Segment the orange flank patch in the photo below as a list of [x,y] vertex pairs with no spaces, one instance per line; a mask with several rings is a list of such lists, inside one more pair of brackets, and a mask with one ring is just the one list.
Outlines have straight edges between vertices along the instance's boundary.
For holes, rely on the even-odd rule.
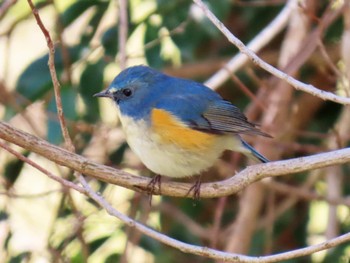
[[200,150],[204,150],[213,145],[216,141],[217,135],[207,133],[195,130],[189,128],[170,113],[164,110],[160,109],[153,109],[151,114],[152,128],[154,132],[158,135],[160,140],[164,143],[175,144],[181,147],[189,150],[194,149]]

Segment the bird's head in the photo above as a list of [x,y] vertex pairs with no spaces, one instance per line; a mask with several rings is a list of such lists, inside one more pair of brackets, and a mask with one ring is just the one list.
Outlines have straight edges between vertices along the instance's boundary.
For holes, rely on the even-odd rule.
[[128,68],[123,71],[118,75],[115,78],[107,89],[94,95],[94,97],[104,97],[111,98],[119,107],[121,111],[129,115],[144,112],[151,103],[150,103],[157,95],[157,83],[161,82],[163,74],[146,66],[140,66],[142,65]]
[[144,66],[135,66],[127,69],[123,71],[118,75],[115,78],[107,89],[101,92],[93,95],[96,97],[107,97],[112,99],[118,104],[125,101],[137,99],[141,99],[143,95],[147,94],[147,90],[150,90],[155,79],[160,73],[148,67]]

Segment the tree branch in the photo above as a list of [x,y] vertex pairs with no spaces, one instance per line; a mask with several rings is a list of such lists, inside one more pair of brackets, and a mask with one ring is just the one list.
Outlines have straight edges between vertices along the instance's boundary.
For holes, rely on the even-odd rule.
[[[75,185],[65,183],[66,186],[71,187],[86,194],[96,201],[101,206],[111,215],[119,219],[126,224],[136,229],[142,233],[172,247],[176,248],[185,253],[189,253],[205,257],[234,262],[275,262],[303,256],[334,247],[342,243],[350,241],[350,233],[346,234],[322,243],[304,248],[269,256],[258,257],[254,257],[219,251],[217,250],[185,243],[158,232],[132,219],[116,210],[101,196],[93,191],[81,174],[78,178],[84,189],[79,188]],[[50,144],[43,140],[29,134],[19,131],[0,121],[0,137],[4,139],[26,148],[44,156],[53,161],[56,155],[58,164],[64,165],[72,168],[78,165],[82,170],[91,171],[86,167],[95,167],[97,172],[100,171],[104,173],[110,170],[115,171],[116,179],[120,176],[127,175],[131,178],[136,177],[111,168],[93,163],[82,157],[59,147]],[[342,150],[334,151],[336,159],[346,152],[349,160],[350,149],[344,149]],[[233,178],[244,175],[244,171],[257,167],[269,166],[267,165],[259,165],[248,168]],[[53,176],[49,172],[42,168],[34,166],[49,176]],[[262,168],[262,173],[256,172],[254,176],[258,177],[267,173]],[[304,159],[319,158],[314,156],[299,159]],[[168,192],[169,184],[165,184],[164,186]],[[172,183],[172,185],[185,185],[187,184]],[[66,160],[73,158],[71,163]],[[283,161],[273,164],[286,163]],[[10,147],[3,147],[8,151]],[[208,186],[217,184],[204,184]],[[14,134],[8,134],[10,130]],[[17,152],[9,150],[14,154]],[[329,161],[324,161],[329,165]],[[24,161],[28,162],[27,157]],[[277,169],[271,169],[275,172]],[[78,160],[77,164],[73,163]],[[21,159],[19,155],[15,155]],[[143,181],[147,180],[143,177]],[[201,194],[205,194],[203,190]],[[6,144],[1,144],[2,147]],[[220,192],[220,189],[215,190]]]
[[[244,262],[274,262],[302,256],[333,247],[350,240],[350,233],[316,245],[275,255],[262,257],[253,257],[224,252],[200,246],[191,245],[174,239],[156,231],[140,223],[121,213],[114,208],[100,195],[93,191],[81,173],[106,182],[119,185],[137,191],[146,191],[149,182],[147,178],[132,175],[106,166],[100,165],[74,153],[74,147],[70,138],[65,124],[60,95],[60,88],[54,65],[54,47],[49,33],[44,26],[31,0],[28,0],[38,24],[46,38],[49,49],[49,67],[54,86],[57,106],[62,132],[69,151],[49,143],[44,140],[19,130],[4,122],[0,122],[0,137],[4,140],[15,144],[40,155],[56,163],[73,169],[83,188],[64,180],[60,183],[84,193],[93,199],[110,214],[131,227],[152,238],[186,253],[227,261]],[[224,181],[204,184],[202,186],[201,196],[205,198],[224,196],[238,192],[250,184],[265,177],[296,173],[337,164],[342,164],[350,161],[350,148],[301,158],[258,165],[248,167],[233,177]],[[191,185],[189,184],[171,182],[162,184],[162,194],[173,196],[186,196]],[[59,181],[56,177],[24,156],[14,151],[4,143],[0,142],[0,146],[14,154],[20,159],[32,165],[50,177]],[[258,64],[261,63],[254,56],[250,58]],[[331,94],[338,100],[340,97]],[[201,1],[193,0],[197,2],[202,3]]]
[[125,69],[127,64],[127,57],[126,46],[128,34],[128,12],[127,7],[128,3],[127,0],[118,0],[118,7],[119,13],[118,11],[119,21],[119,29],[118,36],[119,42],[118,40],[119,46],[119,61],[120,67],[121,69]]
[[[264,69],[273,75],[285,81],[295,88],[295,89],[300,90],[313,95],[320,98],[324,100],[329,100],[341,104],[346,105],[350,105],[350,98],[341,97],[334,94],[330,92],[324,91],[317,88],[310,84],[306,84],[296,79],[272,66],[264,61],[246,46],[245,47],[244,43],[231,33],[225,26],[209,9],[201,0],[193,0],[203,11],[208,18],[225,36],[229,41],[233,44],[255,64]],[[340,8],[336,11],[340,12]]]
[[[149,182],[149,178],[134,175],[106,166],[98,164],[86,158],[49,143],[44,140],[32,135],[19,130],[4,122],[0,122],[0,138],[40,155],[60,165],[68,167],[74,170],[102,181],[117,185],[141,192],[147,192],[147,186]],[[230,195],[238,192],[249,185],[257,181],[267,177],[278,176],[297,173],[319,168],[350,162],[350,148],[343,149],[299,158],[249,166],[234,176],[226,180],[218,182],[201,184],[201,198],[212,198]],[[163,182],[161,194],[157,190],[155,194],[159,194],[177,197],[186,197],[190,188],[192,185],[188,183],[168,182]]]
[[[278,15],[258,34],[247,44],[247,48],[256,53],[264,47],[280,32],[284,29],[289,19],[291,13],[294,8],[296,8],[296,0],[289,0],[288,2]],[[205,85],[215,89],[222,85],[231,75],[246,63],[250,58],[241,53],[239,53],[236,55],[226,63],[222,69],[217,72],[206,81]]]
[[39,27],[41,30],[46,40],[49,51],[49,55],[48,64],[51,77],[54,88],[55,98],[57,107],[57,112],[62,134],[66,144],[67,149],[73,152],[75,148],[69,135],[63,111],[61,95],[60,94],[60,83],[59,83],[55,66],[55,58],[54,54],[55,52],[55,48],[53,43],[49,32],[44,25],[39,15],[38,11],[33,4],[32,0],[27,0],[30,7]]
[[17,157],[20,160],[30,165],[36,169],[47,175],[50,178],[61,184],[62,186],[67,188],[71,188],[81,193],[85,194],[87,192],[83,188],[79,186],[74,183],[55,175],[54,175],[49,171],[36,163],[25,156],[9,147],[8,145],[0,141],[0,147]]

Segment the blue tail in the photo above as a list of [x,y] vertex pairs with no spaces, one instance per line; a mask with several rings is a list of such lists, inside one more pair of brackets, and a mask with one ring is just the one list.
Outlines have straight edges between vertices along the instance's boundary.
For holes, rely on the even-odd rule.
[[243,140],[241,140],[244,147],[249,150],[249,152],[248,157],[252,157],[251,158],[259,161],[263,163],[265,163],[269,162],[269,160],[261,154],[250,145],[246,142]]

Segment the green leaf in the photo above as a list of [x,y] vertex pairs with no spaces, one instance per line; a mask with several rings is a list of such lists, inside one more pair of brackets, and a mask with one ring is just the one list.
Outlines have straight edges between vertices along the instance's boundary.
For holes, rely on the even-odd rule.
[[128,144],[125,142],[126,143],[122,143],[115,151],[110,154],[110,160],[114,165],[118,165],[123,161],[125,152],[128,148]]
[[28,261],[30,258],[31,253],[29,252],[23,252],[14,257],[10,257],[12,258],[7,262],[10,263],[15,263],[28,262]]
[[[117,24],[114,24],[104,32],[101,39],[101,43],[103,47],[105,50],[105,54],[106,56],[115,57],[117,53],[118,49],[118,34],[119,30]],[[128,37],[133,34],[134,30],[139,26],[134,24],[129,21],[128,28]]]
[[75,2],[64,11],[60,18],[62,24],[64,28],[68,26],[81,16],[82,14],[90,8],[94,6],[98,5],[102,2],[101,1],[95,0],[81,0]]
[[97,6],[96,4],[95,12],[94,14],[90,20],[88,26],[87,25],[88,30],[85,31],[81,38],[80,42],[85,45],[89,45],[92,37],[93,37],[96,32],[99,25],[108,7],[108,2],[103,1],[99,1],[98,4]]
[[86,262],[84,256],[82,252],[82,250],[80,250],[71,258],[71,262],[74,263],[82,263]]
[[[48,60],[49,56],[46,54],[38,59],[28,66],[20,76],[16,86],[16,91],[29,100],[34,101],[42,98],[43,95],[53,87],[48,65]],[[56,48],[55,57],[55,67],[58,75],[62,74],[63,68],[63,60],[62,55],[61,48]],[[76,46],[68,49],[69,58],[71,63],[77,61],[80,56],[81,46]]]
[[[12,186],[16,181],[23,167],[24,163],[23,161],[16,159],[7,164],[5,167],[4,176],[6,180],[6,189],[10,189]],[[29,154],[29,152],[27,150],[26,152],[22,154],[27,157]]]
[[5,221],[9,218],[9,214],[5,211],[0,211],[0,223],[1,221]]
[[114,25],[107,30],[106,30],[102,36],[101,41],[101,43],[103,47],[105,50],[105,54],[108,56],[115,57],[118,49],[118,30],[117,25]]
[[164,26],[169,29],[172,29],[178,26],[184,21],[187,19],[192,1],[188,0],[173,1],[163,0],[157,0],[158,7],[157,8],[157,13],[161,15],[164,19],[163,20],[163,26]]
[[39,98],[48,90],[49,90],[52,85],[51,79],[48,66],[48,54],[35,61],[26,68],[19,78],[16,89],[18,93],[19,93],[29,100],[33,101]]
[[103,237],[95,240],[89,243],[89,249],[90,253],[92,253],[101,247],[110,237],[109,236],[107,237]]
[[120,262],[121,255],[117,253],[115,253],[110,255],[105,259],[105,263],[111,263]]
[[103,75],[106,64],[104,61],[101,60],[94,64],[88,64],[85,69],[80,78],[79,91],[85,104],[86,108],[86,113],[84,117],[85,120],[93,123],[97,121],[99,117],[99,106],[98,101],[93,95],[98,92],[100,92],[103,88]]
[[[160,54],[161,50],[160,43],[157,43],[146,49],[145,50],[145,55],[148,65],[155,68],[161,68],[164,63],[162,59]],[[156,26],[149,22],[146,23],[146,28],[144,40],[146,44],[152,41],[159,39],[159,33],[160,27]]]
[[152,238],[151,238],[147,236],[143,235],[140,240],[139,245],[144,249],[152,253],[152,254],[156,254],[159,253],[162,247],[162,245],[157,241]]

